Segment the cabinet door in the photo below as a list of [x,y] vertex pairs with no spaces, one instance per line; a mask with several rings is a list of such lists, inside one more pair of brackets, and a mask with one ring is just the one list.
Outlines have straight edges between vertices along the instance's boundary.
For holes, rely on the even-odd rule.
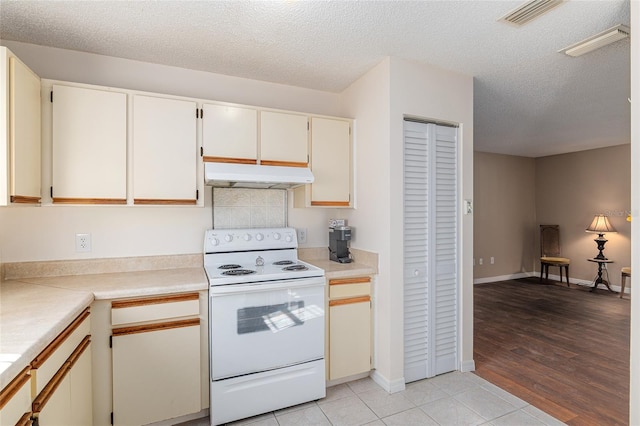
[[135,204],[196,204],[196,195],[197,183],[196,178],[197,156],[196,121],[196,102],[136,95],[133,99],[133,193]]
[[203,104],[203,126],[202,130],[203,144],[203,161],[208,162],[226,162],[246,164],[257,164],[258,129],[257,110],[232,106],[209,104]]
[[13,425],[17,424],[23,415],[31,411],[30,367],[27,367],[0,392],[0,425]]
[[54,203],[81,203],[126,204],[126,166],[127,116],[126,95],[122,93],[76,87],[53,85],[53,144],[52,149],[53,187],[52,194]]
[[306,115],[302,115],[283,113],[264,111],[260,111],[260,154],[261,164],[270,165],[279,165],[299,167],[308,167],[308,119]]
[[349,299],[331,300],[329,304],[329,358],[329,379],[333,380],[369,371],[371,367],[371,309],[369,296],[364,296]]
[[73,360],[69,374],[71,398],[71,425],[90,425],[93,423],[92,378],[92,359],[90,341],[86,340],[82,343],[85,345]]
[[14,56],[9,59],[10,65],[10,117],[11,169],[12,174],[11,185],[11,202],[18,203],[39,203],[41,195],[41,103],[40,78]]
[[170,328],[164,323],[118,329],[113,329],[113,405],[114,425],[146,424],[197,412],[201,410],[200,390],[200,324]]
[[41,411],[33,411],[38,413],[39,424],[43,426],[52,425],[73,425],[71,411],[71,381],[69,375],[64,375],[51,394],[42,405]]
[[350,122],[346,120],[331,119],[314,117],[311,120],[311,166],[315,181],[311,186],[311,206],[319,206],[349,207],[350,203],[351,183],[351,147]]

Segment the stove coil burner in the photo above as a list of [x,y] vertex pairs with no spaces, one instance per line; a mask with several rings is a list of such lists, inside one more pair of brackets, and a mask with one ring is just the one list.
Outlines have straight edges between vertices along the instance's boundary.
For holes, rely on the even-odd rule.
[[297,265],[288,266],[282,269],[285,271],[301,271],[309,269],[307,267],[307,266],[300,264],[295,264]]
[[273,265],[279,266],[290,265],[296,263],[290,260],[281,260],[283,261],[278,261],[273,263]]
[[231,269],[223,272],[222,271],[222,275],[235,276],[248,275],[256,273],[257,272],[253,270],[239,269]]
[[218,267],[218,269],[227,270],[232,269],[236,269],[241,268],[241,265],[235,264],[226,264]]

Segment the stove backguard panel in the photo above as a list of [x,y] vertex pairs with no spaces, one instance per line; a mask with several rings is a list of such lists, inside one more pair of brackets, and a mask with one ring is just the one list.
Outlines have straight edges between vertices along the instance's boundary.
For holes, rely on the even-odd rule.
[[287,214],[287,190],[277,189],[219,188],[213,187],[213,229],[244,228],[285,227]]

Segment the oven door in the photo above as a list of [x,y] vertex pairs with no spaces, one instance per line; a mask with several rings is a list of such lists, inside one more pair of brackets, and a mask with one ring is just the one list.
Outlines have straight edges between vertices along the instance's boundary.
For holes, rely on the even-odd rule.
[[211,374],[213,381],[287,366],[324,358],[324,331],[325,281],[324,277],[309,278],[269,282],[216,286],[210,286],[210,318]]

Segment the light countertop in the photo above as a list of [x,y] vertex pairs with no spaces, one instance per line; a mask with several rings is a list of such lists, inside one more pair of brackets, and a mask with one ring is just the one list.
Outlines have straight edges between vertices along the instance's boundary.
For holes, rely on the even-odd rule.
[[22,278],[0,282],[0,388],[4,387],[23,369],[62,331],[87,307],[95,300],[114,299],[208,290],[208,284],[204,270],[201,266],[184,268],[63,276]]

